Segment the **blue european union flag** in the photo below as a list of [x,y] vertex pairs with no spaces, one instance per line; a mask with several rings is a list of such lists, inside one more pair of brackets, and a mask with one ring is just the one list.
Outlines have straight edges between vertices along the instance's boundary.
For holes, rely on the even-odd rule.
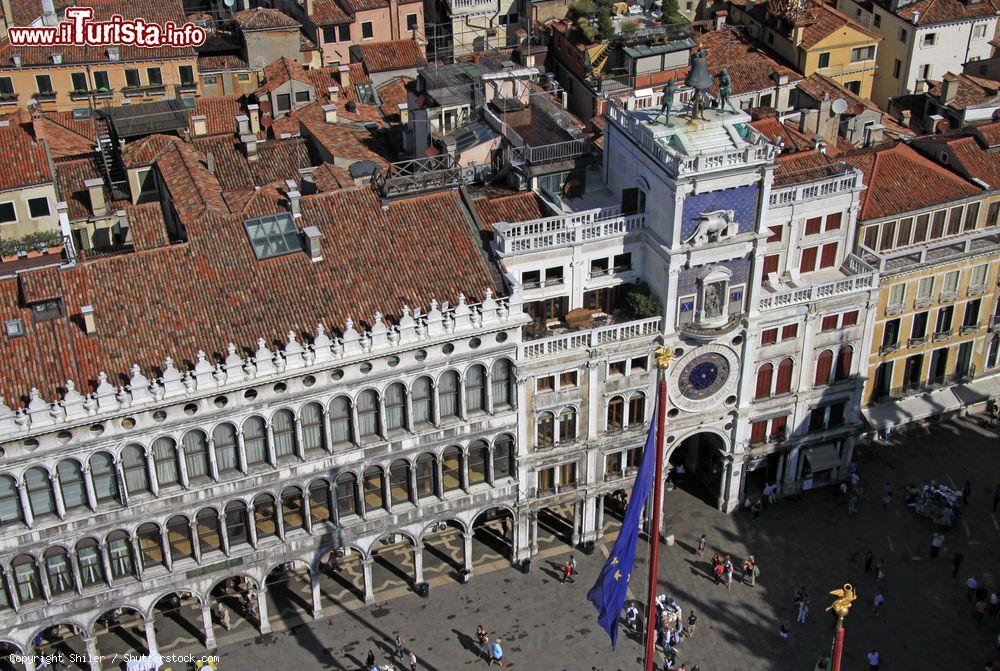
[[642,461],[627,505],[624,519],[620,532],[609,557],[587,597],[599,611],[598,622],[611,636],[613,650],[617,643],[619,618],[626,600],[628,586],[633,566],[641,514],[654,483],[656,461],[655,428],[657,424],[655,409],[642,457]]

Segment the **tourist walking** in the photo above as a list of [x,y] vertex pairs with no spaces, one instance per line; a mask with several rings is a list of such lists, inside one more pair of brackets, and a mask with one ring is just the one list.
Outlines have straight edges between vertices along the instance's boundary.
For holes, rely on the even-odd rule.
[[485,654],[488,660],[489,656],[489,637],[487,632],[481,624],[477,626],[475,638],[479,646],[479,655],[481,656]]
[[408,650],[407,652],[409,659],[408,658],[410,669],[410,671],[417,671],[417,659],[415,655],[412,650]]
[[571,554],[569,558],[569,563],[571,574],[572,576],[578,575],[578,571],[577,564],[575,557]]
[[872,649],[867,654],[867,660],[869,667],[869,671],[879,671],[880,659],[880,655],[876,650]]
[[952,577],[957,577],[960,568],[964,561],[964,554],[961,552],[956,552],[953,557],[953,570]]
[[873,598],[873,615],[878,616],[879,612],[881,606],[884,601],[884,596],[880,591],[876,591],[876,592]]
[[403,659],[405,651],[405,643],[397,633],[394,641],[395,647],[394,654],[394,658],[401,660]]
[[370,648],[367,653],[366,660],[365,665],[366,663],[366,669],[373,669],[375,666],[375,654]]
[[790,633],[786,623],[782,622],[779,629],[779,636],[783,641],[787,641],[789,637]]
[[868,550],[865,556],[864,561],[864,569],[865,573],[874,573],[874,556],[872,551]]
[[802,624],[804,624],[809,611],[808,600],[804,600],[799,603],[797,619],[796,622]]
[[491,645],[491,655],[489,663],[490,668],[496,662],[502,670],[507,667],[503,660],[503,650],[501,644],[500,646],[501,639],[497,638]]
[[692,610],[689,615],[687,622],[687,626],[686,635],[689,638],[693,637],[696,628],[697,620],[698,619],[696,613]]
[[563,568],[562,582],[564,585],[567,581],[575,584],[575,580],[572,575],[573,572],[571,563],[567,561]]
[[626,624],[634,633],[638,633],[640,631],[639,622],[639,612],[634,603],[629,603],[625,609],[625,620]]
[[966,581],[967,589],[967,600],[972,601],[974,597],[978,587],[978,582],[974,576],[970,576]]
[[727,590],[731,590],[734,570],[734,566],[729,557],[727,556],[724,564]]
[[[700,538],[698,542],[697,549],[698,557],[703,558],[707,543],[707,539],[705,534],[701,534]],[[1000,486],[998,486],[998,492],[1000,492]],[[996,507],[993,508],[996,509]]]
[[943,547],[945,540],[944,534],[939,531],[934,533],[931,544],[930,555],[931,558],[937,558],[942,547]]

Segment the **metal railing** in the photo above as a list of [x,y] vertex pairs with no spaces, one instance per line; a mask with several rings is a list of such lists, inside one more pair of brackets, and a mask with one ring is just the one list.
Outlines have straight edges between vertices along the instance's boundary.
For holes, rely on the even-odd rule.
[[448,6],[451,14],[462,13],[471,13],[486,12],[497,9],[498,5],[497,0],[448,0]]
[[[872,261],[874,266],[881,272],[887,269],[897,271],[913,266],[925,266],[931,263],[939,263],[952,259],[967,256],[974,253],[980,255],[1000,250],[1000,230],[996,226],[984,229],[976,229],[953,236],[922,243],[918,248],[911,247],[898,250],[877,251],[866,246],[862,243],[859,244],[860,253]],[[931,301],[929,296],[926,305]]]
[[769,296],[761,297],[759,304],[759,311],[765,311],[805,303],[811,303],[834,296],[870,289],[874,287],[876,274],[874,269],[854,254],[848,254],[841,269],[845,274],[850,273],[848,277],[820,284],[796,288]]
[[827,197],[840,193],[846,193],[862,187],[862,172],[847,164],[837,164],[783,174],[777,174],[769,198],[769,205],[773,207]]
[[457,187],[462,181],[463,171],[454,158],[446,154],[436,156],[402,161],[390,164],[384,171],[376,170],[372,175],[372,184],[382,197],[387,198],[432,190]]
[[888,398],[896,399],[915,394],[924,391],[929,391],[953,384],[967,382],[974,378],[975,374],[975,368],[971,366],[965,371],[958,371],[946,375],[931,377],[924,381],[906,384],[890,389]]
[[645,224],[645,215],[641,213],[624,215],[618,206],[608,208],[588,210],[582,212],[519,223],[500,222],[494,226],[498,254],[502,256],[548,249],[623,236],[643,228]]
[[514,147],[513,151],[518,154],[522,160],[530,164],[536,164],[579,157],[589,153],[592,145],[590,139],[582,138],[551,144],[539,146],[530,146],[526,144]]
[[922,336],[918,337],[913,337],[909,338],[907,342],[907,346],[911,348],[921,346],[926,344],[928,340],[927,336]]
[[660,332],[662,317],[653,317],[613,325],[578,331],[526,342],[519,345],[520,357],[528,359],[539,358],[576,350],[587,349],[618,341],[655,336]]

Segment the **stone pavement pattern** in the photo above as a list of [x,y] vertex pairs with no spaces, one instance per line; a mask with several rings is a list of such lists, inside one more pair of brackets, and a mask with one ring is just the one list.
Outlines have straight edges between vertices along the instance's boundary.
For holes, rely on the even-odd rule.
[[[700,664],[703,671],[812,669],[819,656],[829,650],[833,619],[824,609],[832,600],[826,592],[852,581],[860,596],[847,622],[847,646],[843,669],[864,669],[867,648],[879,649],[886,669],[980,669],[996,655],[995,643],[1000,619],[977,625],[964,594],[964,580],[971,574],[995,588],[1000,577],[996,562],[1000,552],[998,516],[992,512],[992,489],[1000,480],[1000,439],[968,418],[922,430],[895,434],[892,446],[860,449],[857,458],[866,488],[857,518],[847,518],[846,505],[836,502],[832,488],[813,492],[768,508],[755,523],[746,512],[724,516],[681,490],[668,493],[666,503],[677,544],[664,548],[660,590],[674,595],[687,612],[693,608],[700,617],[696,636],[682,645],[680,662]],[[494,562],[497,570],[478,570],[470,584],[438,584],[426,600],[410,594],[349,611],[263,637],[236,642],[220,631],[220,669],[359,669],[369,648],[385,661],[397,632],[413,647],[423,670],[438,671],[486,666],[477,658],[471,637],[479,622],[501,637],[511,666],[526,670],[640,669],[641,645],[622,635],[614,652],[585,595],[605,558],[600,551],[589,557],[576,552],[581,572],[575,585],[559,585],[557,567],[570,551],[551,535],[541,539],[551,559],[536,560],[529,576]],[[968,477],[974,483],[970,504],[948,534],[946,546],[937,561],[928,558],[933,523],[917,516],[903,505],[905,486],[933,478],[961,487]],[[709,580],[704,569],[713,550],[741,558],[755,553],[762,569],[757,588],[734,584],[731,592]],[[863,572],[863,555],[869,549],[888,562],[883,589],[886,601],[878,618],[870,612],[875,580]],[[802,584],[810,595],[811,610],[807,624],[795,624],[794,590]],[[951,556],[958,549],[967,557],[959,577],[951,578]],[[710,538],[705,560],[698,560],[693,548],[702,532]],[[890,481],[896,496],[886,510],[881,504],[882,484]],[[792,630],[791,638],[782,644],[776,632],[784,620]],[[636,597],[644,589],[643,566],[635,570]],[[637,555],[644,558],[647,547],[642,543]],[[601,544],[610,548],[613,532]]]

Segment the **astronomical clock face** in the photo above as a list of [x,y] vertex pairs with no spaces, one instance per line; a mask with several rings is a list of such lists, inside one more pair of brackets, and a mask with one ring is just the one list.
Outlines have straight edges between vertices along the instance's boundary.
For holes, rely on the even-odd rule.
[[724,398],[735,393],[738,382],[739,363],[736,353],[726,346],[711,344],[696,349],[686,354],[670,370],[670,402],[682,410],[689,412],[701,412],[719,404]]
[[710,352],[699,355],[685,364],[681,371],[678,382],[678,389],[683,396],[692,400],[703,400],[716,394],[724,387],[729,378],[730,372],[730,365],[728,360],[719,353]]

